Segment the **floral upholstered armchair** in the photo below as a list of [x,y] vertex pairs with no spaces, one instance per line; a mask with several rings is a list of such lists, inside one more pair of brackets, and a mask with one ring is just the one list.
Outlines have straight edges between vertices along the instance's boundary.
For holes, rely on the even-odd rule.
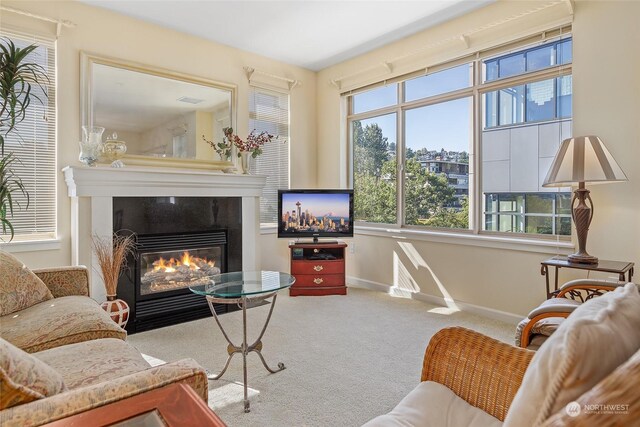
[[174,383],[182,383],[190,386],[206,403],[208,395],[208,382],[205,370],[193,359],[185,359],[152,367],[140,352],[125,341],[127,335],[89,295],[88,276],[86,267],[68,267],[31,271],[10,253],[0,251],[0,427],[36,426],[60,419]]
[[109,338],[126,339],[126,332],[116,325],[96,301],[89,297],[89,285],[87,268],[82,266],[35,270],[28,269],[24,264],[11,254],[0,250],[0,336],[17,347],[29,353],[46,350],[62,345],[100,338]]

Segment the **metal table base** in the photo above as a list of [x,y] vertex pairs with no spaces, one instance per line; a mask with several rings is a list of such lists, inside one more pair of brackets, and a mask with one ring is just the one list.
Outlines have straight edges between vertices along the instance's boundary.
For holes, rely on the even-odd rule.
[[[251,352],[256,352],[267,371],[271,373],[276,373],[285,369],[284,363],[278,363],[278,369],[273,369],[268,366],[261,352],[263,346],[262,339],[270,320],[275,304],[277,297],[277,292],[266,294],[258,294],[254,296],[246,296],[238,298],[218,298],[211,296],[206,296],[211,311],[224,337],[228,343],[227,349],[228,355],[227,359],[223,368],[218,374],[214,375],[209,374],[208,379],[213,380],[220,379],[226,371],[233,356],[237,353],[241,353],[243,358],[244,409],[245,414],[250,412],[250,403],[248,399],[247,376],[247,365],[246,361],[247,355]],[[238,346],[233,343],[224,329],[215,310],[214,303],[237,304],[242,310],[243,336],[242,345]],[[264,325],[258,337],[253,344],[248,345],[247,336],[247,315],[246,317],[247,304],[266,300],[266,299],[273,297],[269,312]]]

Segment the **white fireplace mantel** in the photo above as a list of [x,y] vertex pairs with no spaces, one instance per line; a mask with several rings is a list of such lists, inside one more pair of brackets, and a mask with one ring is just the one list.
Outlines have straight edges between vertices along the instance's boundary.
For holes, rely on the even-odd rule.
[[72,205],[71,217],[72,261],[75,265],[86,265],[91,273],[90,296],[100,302],[105,299],[105,292],[102,280],[98,272],[96,259],[91,250],[91,235],[111,236],[113,231],[113,197],[242,197],[242,236],[243,252],[242,261],[244,270],[258,270],[259,200],[266,181],[266,176],[230,174],[214,172],[148,167],[128,167],[122,168],[66,166],[63,171]]

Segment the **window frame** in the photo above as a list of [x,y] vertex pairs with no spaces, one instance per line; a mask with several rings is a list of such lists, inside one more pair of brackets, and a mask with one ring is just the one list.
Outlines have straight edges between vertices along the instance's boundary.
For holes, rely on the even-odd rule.
[[[0,30],[0,36],[8,39],[19,40],[27,44],[37,44],[39,48],[47,49],[47,55],[51,56],[47,61],[50,66],[45,69],[50,82],[43,84],[47,89],[48,96],[43,107],[37,102],[33,104],[33,108],[44,108],[47,122],[51,121],[51,129],[47,131],[48,137],[45,143],[53,145],[51,160],[51,171],[54,181],[51,187],[53,191],[51,197],[50,210],[39,212],[43,216],[50,216],[53,227],[52,231],[33,233],[21,233],[17,231],[12,241],[8,240],[4,234],[0,240],[0,248],[12,252],[26,252],[48,250],[58,250],[61,246],[58,222],[58,199],[59,193],[57,176],[58,172],[58,138],[57,85],[57,40],[55,36],[49,36],[28,31],[22,31],[11,27]],[[13,214],[20,213],[22,209],[17,209]],[[30,216],[36,219],[36,211]],[[31,199],[29,206],[37,201]]]
[[[287,175],[287,184],[286,189],[291,189],[291,93],[287,90],[264,86],[259,84],[251,83],[249,86],[249,106],[248,119],[251,129],[251,122],[260,121],[256,118],[251,117],[252,112],[251,99],[257,91],[272,95],[287,97],[287,127],[288,133],[286,137],[287,151],[287,167],[286,171]],[[273,232],[277,230],[277,221],[273,222],[262,222],[260,218],[260,226],[261,232]],[[251,159],[248,161],[254,161],[254,167],[258,167],[257,163],[260,157],[256,159]],[[271,144],[283,143],[281,141],[275,140],[270,143]],[[261,194],[259,203],[260,205],[265,194]],[[271,122],[278,126],[282,125],[282,123]],[[276,192],[280,187],[276,188]],[[257,129],[258,133],[261,130]]]
[[[395,224],[354,221],[355,230],[404,230],[425,235],[431,234],[454,235],[470,235],[512,239],[527,241],[551,241],[557,247],[561,246],[570,247],[571,235],[555,235],[524,233],[512,233],[484,230],[485,202],[482,191],[482,135],[486,121],[486,109],[483,100],[485,94],[501,89],[545,80],[554,79],[554,94],[558,103],[557,79],[572,74],[572,61],[564,64],[558,63],[552,66],[532,71],[526,71],[526,54],[525,58],[525,70],[522,74],[485,81],[483,63],[492,59],[507,55],[515,48],[492,51],[490,56],[476,55],[469,57],[466,61],[459,59],[429,67],[428,71],[434,73],[466,63],[472,63],[472,78],[470,87],[407,102],[404,95],[405,81],[418,77],[415,72],[390,80],[371,85],[342,94],[346,101],[346,136],[348,155],[347,175],[349,186],[354,189],[352,125],[353,121],[373,118],[387,114],[397,113],[396,138],[396,188],[397,208]],[[404,203],[404,187],[405,143],[404,138],[405,114],[407,110],[436,104],[470,96],[472,97],[473,111],[472,109],[473,123],[472,142],[469,152],[469,229],[444,228],[405,224]],[[397,85],[398,104],[359,113],[353,113],[353,95],[389,84]],[[540,42],[534,46],[517,46],[520,52],[526,52],[552,44],[556,47],[573,38],[570,32],[552,37],[557,40]],[[573,108],[572,115],[564,118],[557,115],[552,119],[527,122],[525,112],[523,123],[491,127],[492,131],[501,127],[513,127],[573,120]],[[526,87],[524,95],[526,104]]]

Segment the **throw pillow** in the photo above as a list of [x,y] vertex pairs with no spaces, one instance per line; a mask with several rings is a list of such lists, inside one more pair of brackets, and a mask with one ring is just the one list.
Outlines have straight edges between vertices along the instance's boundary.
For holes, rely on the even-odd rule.
[[630,282],[623,287],[599,297],[591,299],[580,306],[560,325],[556,331],[537,352],[526,372],[521,385],[509,409],[504,426],[537,426],[541,424],[554,413],[564,408],[594,386],[632,356],[640,347],[640,294],[636,285]]
[[16,312],[32,306],[40,302],[54,298],[45,284],[30,270],[21,262],[11,254],[0,250],[0,316],[2,316]]
[[619,367],[593,388],[576,400],[580,409],[577,413],[562,410],[555,414],[545,422],[544,427],[570,427],[593,426],[637,426],[640,421],[640,388],[634,379],[640,378],[640,350],[625,363]]
[[0,338],[0,410],[26,403],[62,392],[66,390],[62,376],[51,367],[33,356],[23,351],[4,340]]

